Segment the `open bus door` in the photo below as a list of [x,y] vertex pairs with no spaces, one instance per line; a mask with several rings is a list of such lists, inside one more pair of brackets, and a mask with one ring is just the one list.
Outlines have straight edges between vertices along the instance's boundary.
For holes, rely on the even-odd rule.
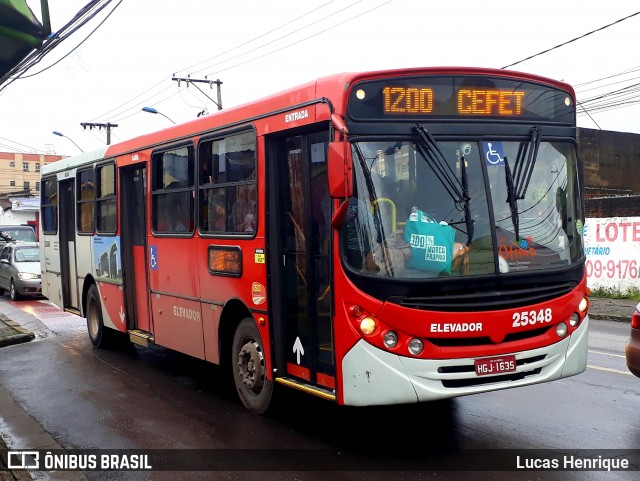
[[75,179],[71,178],[66,180],[60,181],[59,186],[60,203],[59,216],[59,240],[62,289],[62,298],[63,306],[65,310],[79,311],[78,279],[76,261],[76,245],[75,241],[76,237],[75,198]]
[[127,320],[127,326],[132,342],[146,346],[151,338],[151,330],[148,303],[148,296],[149,288],[148,277],[146,237],[147,203],[146,197],[147,175],[146,165],[127,166],[120,169],[121,202],[120,206],[122,262]]
[[328,129],[289,137],[271,137],[268,146],[271,157],[267,163],[270,169],[269,178],[278,180],[267,184],[278,188],[270,189],[269,245],[271,273],[270,304],[272,308],[275,352],[275,365],[283,381],[310,386],[317,394],[332,398],[335,387],[335,361],[332,322],[331,261],[331,201],[328,188],[326,152],[329,135]]

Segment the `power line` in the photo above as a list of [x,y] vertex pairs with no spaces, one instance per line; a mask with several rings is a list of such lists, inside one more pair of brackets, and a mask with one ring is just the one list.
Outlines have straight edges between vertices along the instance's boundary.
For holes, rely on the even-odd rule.
[[37,72],[28,75],[20,76],[21,79],[32,77],[41,73],[53,67],[63,60],[71,54],[76,50],[87,40],[94,34],[99,27],[103,25],[106,21],[115,11],[122,2],[124,0],[120,0],[113,8],[105,17],[87,36],[68,52],[63,56],[59,59],[50,65]]
[[640,14],[640,10],[626,17],[622,18],[604,26],[580,36],[535,54],[518,61],[505,66],[500,68],[504,69],[508,68],[536,57],[568,44],[576,41],[597,32],[601,31],[605,29],[628,19],[636,16]]
[[[220,70],[218,72],[230,70],[262,58],[290,47],[314,37],[351,21],[359,17],[377,9],[393,1],[394,0],[387,0],[387,1],[361,13],[353,16],[346,20],[296,41],[261,55],[251,58],[247,60],[230,66]],[[149,103],[150,99],[169,89],[169,86],[158,93],[131,107],[125,109],[113,115],[114,117],[123,115],[132,110],[137,108],[142,103]],[[273,42],[271,41],[266,44],[255,48],[242,54],[240,54],[232,58],[236,58],[248,54]],[[127,104],[149,92],[148,89],[130,100],[123,103],[122,106]],[[119,121],[132,116],[138,114],[138,110],[124,117],[120,117],[115,121]],[[175,92],[159,102],[155,102],[155,105],[179,94],[179,92]],[[198,72],[231,60],[231,59],[198,70]],[[159,85],[164,81],[160,81],[151,88],[153,89]],[[96,117],[96,119],[103,118],[107,115],[105,114]],[[292,22],[287,22],[280,27],[287,25]],[[114,112],[115,108],[106,113]],[[241,46],[247,43],[249,42],[244,42]],[[319,9],[317,8],[308,13]],[[360,0],[355,3],[360,3]]]
[[179,70],[177,72],[187,71],[203,63],[210,61],[240,48],[253,42],[270,34],[307,16],[314,12],[323,8],[327,5],[331,3],[336,0],[330,0],[330,1],[303,14],[297,17],[278,26],[271,30],[261,34],[249,40],[244,42],[214,56],[190,66]]
[[[113,0],[93,0],[86,5],[66,24],[46,40],[41,48],[33,51],[12,69],[0,78],[0,93],[9,86],[13,82],[22,78],[24,73],[39,62],[63,41],[78,30],[85,25],[91,20]],[[92,31],[89,36],[93,33]]]
[[[294,19],[286,22],[283,24],[250,40],[244,42],[215,56],[197,63],[191,66],[181,69],[176,70],[175,72],[182,72],[223,55],[239,48],[278,30],[320,9],[333,2],[334,0],[333,0],[313,9]],[[149,92],[162,84],[167,79],[163,79],[152,86],[147,88],[137,95],[114,108],[92,119],[92,121],[103,119],[109,114],[133,102],[139,98],[149,94]],[[148,103],[154,98],[174,86],[173,82],[159,92],[148,97],[131,107],[129,107],[113,115],[114,117],[123,115],[130,110],[136,109],[136,111],[125,117],[120,117],[117,121],[133,116],[139,112],[138,105]],[[174,94],[162,100],[163,101],[177,94]],[[156,105],[162,101],[155,103]]]
[[393,1],[394,0],[387,0],[387,1],[372,8],[334,25],[291,43],[261,55],[252,58],[234,65],[221,69],[209,74],[210,75],[217,74],[224,71],[230,70],[262,58],[290,47],[326,32],[351,21],[360,16],[371,12]]
[[[348,9],[349,9],[362,2],[364,0],[357,0],[357,1],[343,8],[303,26],[300,27],[292,31],[249,50],[234,56],[213,64],[194,71],[194,73],[202,72],[203,71],[236,59],[266,47],[278,41],[307,29],[311,26],[319,23],[329,18],[339,14]],[[299,42],[295,42],[290,45],[294,45]],[[357,18],[353,17],[347,21]],[[328,28],[330,29],[336,26]]]

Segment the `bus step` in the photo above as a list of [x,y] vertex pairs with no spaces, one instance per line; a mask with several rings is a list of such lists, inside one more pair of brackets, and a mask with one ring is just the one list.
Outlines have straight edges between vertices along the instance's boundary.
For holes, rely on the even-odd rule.
[[148,347],[149,343],[153,343],[154,339],[153,334],[149,332],[135,329],[137,330],[129,330],[128,332],[130,339],[132,343],[139,345],[143,347]]
[[327,400],[334,401],[336,400],[336,396],[334,391],[330,390],[317,386],[304,383],[298,380],[291,379],[289,378],[280,377],[273,379],[277,382],[295,389],[305,392],[309,393]]
[[80,316],[82,316],[81,312],[78,309],[70,307],[66,307],[65,306],[64,311],[67,312]]

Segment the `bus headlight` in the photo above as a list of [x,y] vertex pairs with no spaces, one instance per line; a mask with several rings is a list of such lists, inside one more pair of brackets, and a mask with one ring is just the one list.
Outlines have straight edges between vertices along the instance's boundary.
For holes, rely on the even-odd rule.
[[398,342],[398,338],[397,334],[393,331],[389,331],[384,334],[383,341],[385,346],[390,349],[394,348],[397,344]]
[[556,329],[557,333],[557,335],[561,338],[565,337],[568,331],[568,329],[567,325],[563,322],[562,322],[558,324]]
[[578,313],[575,312],[571,314],[569,321],[569,323],[571,327],[576,327],[579,323],[580,321],[580,317]]
[[418,355],[422,352],[424,347],[423,343],[420,339],[416,338],[413,338],[409,343],[408,348],[409,352],[413,355]]

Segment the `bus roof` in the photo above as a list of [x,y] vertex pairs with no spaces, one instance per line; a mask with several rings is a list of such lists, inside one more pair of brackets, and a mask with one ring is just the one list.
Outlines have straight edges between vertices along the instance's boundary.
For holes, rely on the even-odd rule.
[[349,86],[358,81],[393,76],[439,75],[483,75],[497,77],[516,78],[537,83],[543,83],[566,91],[575,97],[574,89],[568,84],[555,80],[527,73],[497,69],[465,67],[424,67],[416,68],[344,73],[328,76],[234,107],[218,111],[208,115],[154,132],[146,134],[84,154],[68,158],[43,166],[41,170],[42,175],[77,167],[105,158],[110,158],[154,147],[160,143],[174,142],[241,123],[248,123],[254,118],[274,112],[290,109],[302,103],[324,98],[329,99],[336,113],[344,116]]

